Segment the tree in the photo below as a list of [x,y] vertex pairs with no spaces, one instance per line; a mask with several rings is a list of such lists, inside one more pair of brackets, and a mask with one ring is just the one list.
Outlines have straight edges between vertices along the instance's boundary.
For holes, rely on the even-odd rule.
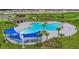
[[49,33],[47,31],[45,32],[46,40],[48,40]]
[[2,30],[2,32],[4,40],[4,44],[5,42],[8,43],[6,36],[3,32]]
[[[42,43],[39,43],[41,47],[42,45],[43,47],[42,39],[43,33],[41,31],[37,34],[40,36],[40,42]],[[38,44],[38,43],[37,42],[37,44]]]
[[45,35],[46,36],[46,40],[48,40],[48,36],[49,34],[46,30],[42,30],[41,32],[42,36]]
[[61,18],[64,18],[64,14],[61,14]]
[[46,24],[42,24],[43,28],[44,31]]
[[25,14],[17,14],[16,17],[25,17],[27,15]]
[[65,35],[62,33],[60,33],[59,36],[63,37]]
[[4,40],[4,44],[6,42],[7,43],[8,42],[5,34],[4,35],[4,31],[6,27],[6,24],[5,26],[1,26],[0,29],[2,36]]
[[39,34],[41,41],[41,43],[42,47],[40,48],[45,48],[45,45],[43,41],[42,43],[42,36],[45,35],[47,40],[48,38],[49,33],[46,31],[44,30],[39,33]]
[[41,42],[42,42],[42,38],[43,34],[44,33],[40,32],[38,34],[40,37]]
[[75,19],[75,21],[74,22],[76,26],[79,24],[79,20],[78,22],[79,19]]
[[[65,34],[61,33],[59,35],[61,38],[65,36],[63,35]],[[61,42],[63,41],[61,40],[60,40]]]
[[58,31],[58,38],[59,36],[59,35],[61,28],[57,28],[56,30]]
[[61,48],[63,46],[61,45],[63,44],[59,43],[59,39],[54,38],[56,39],[52,38],[50,39],[49,40],[45,42],[47,48]]

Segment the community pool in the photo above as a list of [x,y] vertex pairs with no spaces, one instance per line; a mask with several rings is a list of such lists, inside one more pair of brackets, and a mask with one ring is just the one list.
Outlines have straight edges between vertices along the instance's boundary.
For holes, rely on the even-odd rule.
[[19,32],[17,32],[14,28],[6,29],[4,32],[7,38],[9,38],[13,41],[17,42],[18,43],[22,43],[22,38],[24,41],[24,43],[28,43],[29,41],[32,42],[30,41],[35,42],[39,40],[40,40],[40,35],[39,37],[38,33],[43,30],[50,31],[56,30],[56,29],[61,27],[61,24],[57,23],[48,24],[36,23],[31,23],[28,25],[32,25],[27,28],[22,28],[24,29]]

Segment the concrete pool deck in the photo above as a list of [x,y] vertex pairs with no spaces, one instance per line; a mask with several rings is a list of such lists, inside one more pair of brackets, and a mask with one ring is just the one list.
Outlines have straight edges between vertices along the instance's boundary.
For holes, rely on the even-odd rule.
[[[67,23],[63,23],[55,21],[47,21],[48,24],[57,23],[59,23],[63,25],[63,27],[60,31],[60,33],[63,33],[65,37],[66,36],[70,36],[76,33],[77,31],[76,27],[74,25]],[[18,33],[19,32],[25,28],[26,28],[30,27],[32,23],[37,23],[35,22],[26,22],[18,24],[18,27],[15,27],[15,29]],[[58,35],[58,31],[56,30],[51,30],[53,31],[48,31],[49,34],[48,39],[50,39],[54,37],[57,37]],[[26,45],[31,45],[36,44],[36,42],[30,43],[32,42],[27,42],[29,43],[23,43]],[[42,38],[42,41],[46,41],[46,37],[44,35]],[[7,39],[11,42],[17,44],[17,42],[10,40],[12,39]],[[40,22],[38,23],[42,23],[44,22]],[[20,44],[21,44],[21,43],[20,42]]]

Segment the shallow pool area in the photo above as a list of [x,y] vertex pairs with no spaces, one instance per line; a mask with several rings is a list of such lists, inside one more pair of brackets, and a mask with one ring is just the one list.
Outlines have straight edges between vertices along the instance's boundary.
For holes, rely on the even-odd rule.
[[54,23],[50,24],[46,24],[36,23],[32,23],[31,26],[32,27],[26,28],[19,33],[24,34],[29,34],[33,33],[44,30],[49,31],[56,30],[56,29],[61,27],[61,24],[56,23],[52,24]]

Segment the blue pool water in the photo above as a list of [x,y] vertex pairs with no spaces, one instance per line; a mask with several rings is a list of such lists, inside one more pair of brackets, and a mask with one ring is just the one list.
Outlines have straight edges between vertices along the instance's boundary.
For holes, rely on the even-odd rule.
[[52,30],[56,30],[57,27],[58,29],[61,25],[57,23],[49,24],[44,25],[40,23],[33,23],[30,25],[32,26],[21,31],[21,34],[28,34],[37,32],[43,30],[51,31]]

